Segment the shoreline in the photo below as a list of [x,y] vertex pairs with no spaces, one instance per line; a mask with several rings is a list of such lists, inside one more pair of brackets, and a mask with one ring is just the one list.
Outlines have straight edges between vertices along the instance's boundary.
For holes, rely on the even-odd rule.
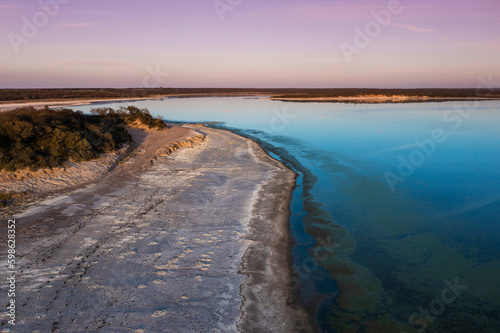
[[[17,213],[22,263],[18,284],[26,288],[19,295],[20,301],[24,299],[26,308],[19,309],[20,315],[47,307],[42,321],[27,317],[23,326],[28,329],[51,328],[50,322],[58,322],[58,330],[69,329],[86,324],[88,329],[109,330],[120,322],[130,329],[144,326],[153,329],[166,320],[179,323],[177,327],[204,327],[236,332],[236,325],[242,330],[251,332],[256,327],[259,331],[292,332],[313,332],[311,317],[298,298],[293,285],[293,278],[289,221],[291,193],[295,184],[295,173],[269,155],[254,141],[230,132],[192,125],[188,125],[193,130],[204,135],[206,140],[190,149],[182,149],[167,157],[156,150],[151,158],[151,151],[137,155],[142,161],[123,176],[120,170],[131,166],[127,162],[93,183],[75,191],[66,191],[32,204],[21,215]],[[83,322],[77,315],[91,295],[79,294],[79,290],[89,288],[113,295],[111,308],[101,301]],[[191,302],[202,304],[219,318],[216,322],[206,317],[205,310],[185,322],[180,310],[199,311],[198,306],[191,307]],[[173,255],[170,244],[158,253],[142,254],[153,243],[178,244],[181,254]],[[157,272],[145,266],[136,274],[120,270],[131,265],[142,265],[160,254],[154,261]],[[153,230],[162,226],[156,212],[169,218],[166,238],[158,238],[158,232]],[[131,305],[120,292],[134,295],[140,301]],[[159,304],[166,301],[153,295],[162,295],[178,305],[172,307]],[[111,289],[106,282],[110,275],[119,286]],[[107,314],[106,324],[98,324],[101,311]],[[137,230],[141,236],[129,238],[127,230]],[[131,254],[140,254],[132,263],[124,264]],[[218,294],[228,301],[225,305],[213,298]],[[35,290],[39,290],[41,298],[29,300]],[[67,308],[58,298],[69,300],[72,309]],[[120,223],[123,214],[131,216],[125,224]],[[63,318],[56,318],[61,310],[70,312]],[[134,204],[123,206],[122,200],[133,200]],[[64,288],[69,282],[76,285],[71,290]],[[215,296],[203,296],[205,291],[215,292]],[[121,312],[135,313],[130,319]],[[91,281],[101,281],[95,286],[87,285]],[[214,280],[212,274],[226,276]],[[194,286],[187,282],[192,278],[197,282]],[[235,212],[229,207],[242,207]],[[142,217],[137,221],[134,211]],[[154,209],[148,208],[152,199]],[[151,273],[159,278],[148,278]],[[219,167],[220,161],[228,165]],[[190,258],[194,254],[201,259]],[[202,244],[196,239],[205,239]],[[209,287],[201,288],[207,282]],[[201,235],[212,234],[209,238]]]
[[46,104],[49,108],[60,107],[70,107],[106,103],[113,103],[141,101],[162,99],[169,98],[192,98],[215,97],[236,97],[257,96],[261,96],[264,94],[256,93],[247,93],[241,94],[237,93],[231,94],[216,94],[208,93],[206,94],[176,94],[154,95],[146,97],[115,98],[99,99],[53,99],[29,101],[0,101],[0,112],[13,110],[17,108],[26,107],[44,107]]
[[[261,332],[264,328],[272,332],[304,332],[316,333],[318,330],[313,316],[301,301],[294,269],[292,253],[293,241],[290,225],[291,210],[290,206],[298,175],[283,162],[275,159],[257,142],[245,136],[231,130],[217,129],[239,136],[245,139],[259,151],[267,162],[277,166],[279,171],[274,178],[280,181],[278,194],[268,191],[269,184],[265,184],[261,189],[254,207],[261,207],[254,212],[250,225],[251,230],[246,238],[250,239],[255,243],[248,247],[242,260],[242,273],[247,274],[248,278],[241,287],[241,292],[245,300],[242,307],[243,314],[237,325],[245,332]],[[276,232],[281,236],[270,243],[267,233],[273,229],[273,220],[279,221]],[[276,313],[272,312],[277,308],[288,308],[281,322],[276,321]],[[264,300],[273,293],[280,293],[281,297],[271,298],[277,301],[270,304]],[[259,212],[265,206],[269,216],[263,218]],[[267,303],[265,307],[254,307],[254,303]],[[266,258],[264,253],[279,254]],[[259,279],[259,275],[265,275],[264,283]],[[269,219],[273,214],[278,215],[273,219]],[[280,272],[289,272],[280,276]],[[266,264],[261,261],[268,259]]]
[[304,103],[334,103],[357,104],[378,104],[409,103],[422,103],[464,101],[477,101],[500,100],[500,97],[437,97],[415,96],[399,96],[369,97],[275,97],[259,93],[248,93],[240,94],[241,93],[228,94],[206,93],[208,94],[176,94],[156,95],[145,97],[117,98],[105,99],[69,99],[65,100],[57,99],[37,101],[0,101],[0,112],[4,111],[8,111],[23,107],[33,107],[38,108],[47,105],[51,108],[58,107],[72,107],[86,105],[105,103],[114,103],[153,100],[169,98],[193,98],[216,97],[251,97],[262,96],[259,98],[274,101]]
[[160,95],[158,96],[127,98],[103,99],[76,99],[60,100],[30,101],[25,102],[15,101],[16,102],[2,101],[0,103],[0,112],[13,110],[18,108],[27,107],[44,107],[46,104],[49,108],[60,107],[70,107],[103,103],[122,102],[128,102],[149,100],[160,99],[168,97],[170,96],[167,96]]

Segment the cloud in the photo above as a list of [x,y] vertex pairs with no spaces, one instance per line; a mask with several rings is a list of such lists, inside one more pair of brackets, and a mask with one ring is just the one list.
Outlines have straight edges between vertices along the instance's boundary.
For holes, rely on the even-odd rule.
[[67,28],[82,28],[89,27],[95,25],[95,23],[91,22],[76,22],[70,23],[60,22],[55,25],[56,27]]
[[323,57],[313,57],[307,58],[308,61],[313,62],[322,62],[322,61],[326,62],[345,61],[345,58],[343,57],[330,56],[327,56]]
[[493,40],[486,41],[478,41],[480,42],[474,41],[475,42],[469,41],[462,41],[447,39],[449,38],[437,37],[440,39],[446,42],[442,44],[439,45],[444,46],[458,47],[473,48],[480,48],[485,50],[494,51],[498,52],[500,45]]
[[305,4],[287,4],[287,6],[277,5],[273,5],[263,8],[243,10],[234,13],[241,16],[246,16],[252,20],[254,17],[265,18],[275,21],[277,16],[286,21],[298,23],[310,22],[317,23],[364,22],[368,20],[373,19],[370,15],[370,11],[376,9],[372,4],[362,5],[341,5],[331,2],[319,3],[312,2]]
[[405,25],[393,23],[390,24],[393,26],[394,26],[407,30],[414,32],[420,33],[425,32],[432,32],[435,30],[431,29],[423,28],[409,25]]
[[128,66],[132,66],[130,65],[132,64],[124,62],[108,61],[98,61],[90,60],[74,59],[70,59],[68,60],[57,60],[58,63],[62,63],[66,65],[73,66],[88,66],[107,67]]
[[85,14],[104,15],[106,16],[115,15],[113,16],[118,15],[118,12],[114,11],[96,10],[68,10],[68,13],[79,14]]

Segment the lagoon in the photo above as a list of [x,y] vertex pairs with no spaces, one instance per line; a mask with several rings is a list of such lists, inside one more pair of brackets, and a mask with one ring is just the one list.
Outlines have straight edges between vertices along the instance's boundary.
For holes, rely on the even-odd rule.
[[302,300],[315,314],[323,332],[410,332],[420,329],[430,332],[497,332],[500,325],[500,193],[500,101],[388,104],[297,103],[271,101],[265,98],[212,97],[208,98],[173,98],[122,103],[111,103],[75,107],[85,112],[94,107],[103,106],[116,108],[133,104],[171,121],[204,122],[221,122],[215,126],[233,130],[256,140],[274,156],[288,163],[299,175],[291,204],[291,230],[296,243],[293,248],[294,266],[298,277]]

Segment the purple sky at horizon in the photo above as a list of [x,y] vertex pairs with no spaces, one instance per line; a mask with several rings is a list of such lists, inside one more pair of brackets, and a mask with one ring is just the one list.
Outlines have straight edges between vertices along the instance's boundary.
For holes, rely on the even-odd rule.
[[[388,11],[388,3],[395,0],[308,0],[143,0],[40,0],[0,0],[0,88],[154,87],[369,87],[406,88],[433,87],[477,87],[479,77],[493,75],[495,82],[500,82],[500,0],[400,0],[401,9],[391,15],[389,24],[384,26],[376,22],[371,12]],[[364,31],[368,24],[373,29],[367,46],[355,43],[356,27]],[[357,47],[348,61],[341,46]],[[224,13],[216,9],[214,2],[226,5]],[[52,15],[47,15],[42,6],[53,11]],[[38,31],[34,32],[27,27],[33,24]]]

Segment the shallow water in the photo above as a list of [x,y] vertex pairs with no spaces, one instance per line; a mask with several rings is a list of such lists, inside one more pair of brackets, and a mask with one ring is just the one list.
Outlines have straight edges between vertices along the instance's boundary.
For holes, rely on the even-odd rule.
[[[415,327],[430,332],[498,332],[500,325],[500,185],[500,101],[410,104],[354,105],[323,103],[287,103],[251,98],[172,98],[163,100],[105,104],[110,107],[132,104],[150,109],[151,113],[173,121],[213,121],[224,122],[218,126],[232,128],[256,139],[282,159],[289,162],[300,175],[291,206],[292,210],[291,227],[296,243],[292,252],[304,302],[313,309],[324,332],[413,332]],[[82,106],[75,108],[86,111],[95,106]]]

